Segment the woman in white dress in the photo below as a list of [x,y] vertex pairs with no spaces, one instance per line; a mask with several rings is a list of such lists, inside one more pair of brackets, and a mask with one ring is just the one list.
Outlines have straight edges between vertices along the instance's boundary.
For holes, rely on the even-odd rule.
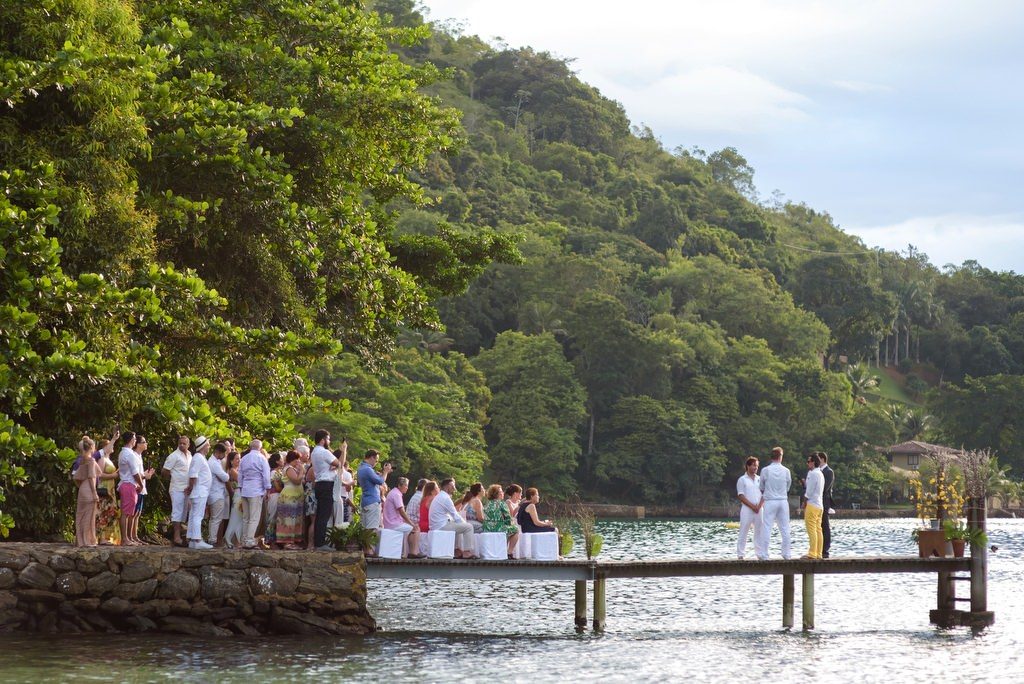
[[243,521],[242,514],[242,498],[237,485],[238,479],[239,453],[233,450],[228,457],[228,471],[229,479],[227,484],[230,495],[231,509],[228,526],[225,535],[224,541],[230,549],[241,545]]

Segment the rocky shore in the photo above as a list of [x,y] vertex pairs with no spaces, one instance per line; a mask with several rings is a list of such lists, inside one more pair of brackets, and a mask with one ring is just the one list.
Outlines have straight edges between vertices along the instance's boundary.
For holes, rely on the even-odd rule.
[[164,632],[203,636],[283,634],[335,635],[372,633],[376,624],[366,609],[365,559],[359,553],[295,552],[247,550],[203,551],[161,547],[101,547],[82,549],[62,544],[0,543],[0,632],[33,631],[48,633],[109,632]]

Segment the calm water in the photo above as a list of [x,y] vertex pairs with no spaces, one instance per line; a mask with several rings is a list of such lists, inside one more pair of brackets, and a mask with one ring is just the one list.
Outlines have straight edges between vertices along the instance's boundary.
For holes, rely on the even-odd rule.
[[[168,681],[256,681],[355,677],[392,682],[495,678],[512,681],[647,681],[684,678],[709,682],[766,677],[775,682],[808,681],[1024,681],[1024,591],[1024,520],[991,520],[990,541],[1000,549],[990,556],[989,608],[996,611],[996,625],[974,638],[967,629],[939,630],[927,624],[935,599],[934,575],[817,576],[816,632],[781,631],[781,577],[752,577],[608,581],[608,629],[602,636],[574,631],[572,582],[370,581],[370,608],[383,630],[373,637],[348,639],[268,638],[205,641],[173,636],[1,637],[1,681]],[[602,522],[606,559],[668,557],[731,558],[737,532],[720,521],[645,521]],[[911,520],[846,521],[834,520],[834,556],[909,555],[917,552],[908,536],[916,524]],[[806,550],[806,536],[794,523],[794,555]],[[797,580],[796,622],[800,621],[800,592]],[[778,539],[774,539],[771,553],[778,555]]]

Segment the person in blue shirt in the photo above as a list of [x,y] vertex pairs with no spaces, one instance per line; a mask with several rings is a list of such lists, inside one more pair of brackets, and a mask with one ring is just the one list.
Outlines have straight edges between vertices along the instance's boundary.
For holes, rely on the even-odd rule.
[[362,491],[360,504],[362,525],[366,529],[380,529],[382,524],[382,511],[380,486],[385,484],[388,475],[392,469],[391,463],[387,463],[383,466],[381,474],[376,473],[375,467],[379,459],[379,453],[375,450],[368,450],[365,455],[357,471],[357,481]]

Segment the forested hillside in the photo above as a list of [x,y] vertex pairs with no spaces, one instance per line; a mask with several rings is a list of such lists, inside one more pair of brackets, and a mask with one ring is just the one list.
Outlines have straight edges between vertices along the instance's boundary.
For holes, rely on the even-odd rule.
[[758,198],[753,171],[738,151],[666,150],[653,131],[633,127],[622,108],[576,77],[569,62],[529,48],[506,49],[427,23],[409,0],[361,3],[332,0],[167,0],[137,5],[127,0],[12,0],[0,14],[0,530],[47,532],[66,526],[72,498],[66,475],[71,446],[85,432],[98,437],[117,424],[148,433],[156,454],[169,452],[178,433],[264,437],[283,446],[296,429],[328,426],[359,450],[380,447],[404,474],[514,480],[558,495],[688,505],[718,500],[746,457],[780,444],[792,453],[820,447],[834,455],[844,496],[869,496],[885,489],[889,468],[871,447],[912,437],[993,449],[1017,478],[1024,474],[1023,420],[1014,409],[1024,387],[1024,278],[971,263],[939,268],[913,249],[897,254],[876,250],[838,229],[826,212]]
[[[622,108],[573,75],[569,62],[529,48],[505,49],[438,27],[427,41],[400,51],[409,63],[437,65],[449,76],[429,90],[461,111],[466,143],[455,153],[436,155],[417,179],[438,202],[426,209],[398,206],[397,234],[425,239],[491,228],[521,236],[522,264],[493,263],[463,294],[438,302],[452,349],[470,357],[493,393],[485,433],[492,477],[542,482],[560,494],[576,490],[618,501],[692,503],[715,499],[749,453],[763,456],[773,443],[798,453],[815,447],[830,452],[844,474],[844,495],[863,497],[881,489],[889,468],[871,447],[913,438],[974,447],[992,446],[1017,477],[1024,475],[1024,458],[1013,397],[1024,389],[1024,278],[1013,273],[995,273],[973,262],[939,267],[910,245],[902,254],[877,250],[839,229],[828,214],[795,203],[759,200],[752,170],[738,151],[665,150],[653,131],[632,127]],[[400,26],[417,26],[424,20],[409,1],[376,2]],[[895,402],[882,388],[896,386]]]

